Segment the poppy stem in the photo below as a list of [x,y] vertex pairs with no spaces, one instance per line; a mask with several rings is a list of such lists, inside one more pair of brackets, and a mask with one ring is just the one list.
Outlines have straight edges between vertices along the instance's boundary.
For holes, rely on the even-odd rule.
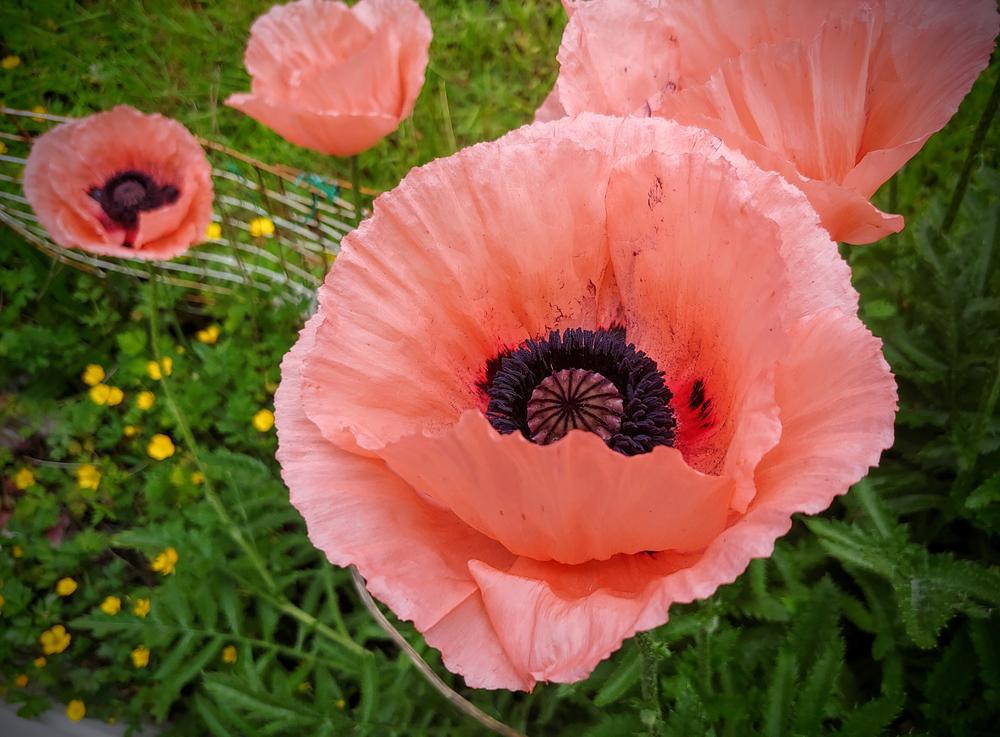
[[660,657],[655,643],[648,632],[639,632],[634,637],[640,653],[641,667],[641,688],[642,698],[645,704],[640,715],[641,721],[647,726],[650,737],[661,737],[663,730],[663,715],[660,700],[659,671],[659,661]]
[[379,625],[408,657],[425,679],[448,701],[461,712],[475,720],[494,733],[506,737],[528,737],[522,733],[490,716],[455,691],[442,680],[401,634],[388,620],[378,607],[368,591],[364,580],[356,567],[351,566],[350,570],[356,591],[365,607]]
[[352,195],[352,199],[354,207],[354,218],[355,226],[359,225],[362,219],[362,202],[360,181],[359,160],[359,155],[350,156],[350,171]]
[[941,226],[941,231],[946,234],[953,225],[957,217],[959,209],[969,184],[977,156],[985,141],[990,126],[1000,106],[1000,75],[998,75],[990,97],[983,111],[969,147],[958,181]]

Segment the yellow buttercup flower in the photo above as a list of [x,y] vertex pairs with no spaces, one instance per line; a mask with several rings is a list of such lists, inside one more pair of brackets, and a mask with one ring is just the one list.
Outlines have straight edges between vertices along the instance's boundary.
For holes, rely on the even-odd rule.
[[261,409],[252,417],[252,426],[259,432],[266,432],[272,428],[274,424],[274,416],[273,412],[267,409]]
[[[48,113],[47,107],[41,105],[37,105],[31,108],[31,112],[35,113],[39,115],[44,115]],[[32,120],[36,122],[44,122],[45,119],[41,117],[33,116]]]
[[100,383],[91,388],[88,393],[91,400],[98,405],[103,405],[107,404],[111,393],[111,389],[107,384]]
[[162,378],[162,372],[160,364],[155,361],[147,361],[147,374],[152,380],[157,381]]
[[84,383],[89,386],[94,386],[101,383],[104,379],[106,375],[104,369],[100,365],[94,364],[88,364],[85,368],[81,376]]
[[0,66],[5,70],[11,70],[15,68],[21,64],[21,60],[18,56],[14,55],[9,55],[0,60]]
[[[156,398],[155,394],[151,391],[146,390],[139,393],[136,399],[136,405],[139,409],[144,411],[149,409],[154,405]],[[150,364],[157,367],[157,370],[160,370],[156,363]]]
[[139,431],[137,427],[133,425],[127,425],[123,427],[123,435],[128,438],[133,437],[137,435]]
[[119,387],[109,387],[107,401],[108,406],[115,406],[121,403],[124,398],[124,393]]
[[151,607],[151,601],[147,598],[137,598],[133,606],[133,614],[141,618],[145,618],[150,613]]
[[230,664],[235,663],[238,657],[236,648],[230,644],[223,648],[221,657],[224,662]]
[[190,479],[192,484],[196,486],[200,485],[204,482],[206,478],[204,473],[200,471],[196,471],[191,473]]
[[176,549],[172,547],[169,547],[164,550],[155,556],[150,566],[151,570],[161,573],[163,575],[168,575],[172,574],[179,559]]
[[77,590],[78,586],[77,582],[72,577],[64,577],[59,580],[56,585],[56,593],[62,597],[67,597],[73,594]]
[[23,557],[24,553],[24,549],[19,545],[13,545],[11,552],[12,556],[16,559]]
[[50,655],[60,653],[66,650],[71,643],[72,637],[65,629],[64,625],[58,624],[43,632],[39,637],[39,641],[45,654]]
[[148,665],[150,657],[150,650],[143,646],[138,646],[131,651],[131,657],[134,667],[139,668],[144,668]]
[[47,663],[47,658],[40,656],[33,661],[35,667],[39,669],[44,668]]
[[147,452],[149,456],[158,461],[164,460],[174,454],[175,450],[174,444],[169,436],[158,433],[153,435],[147,446]]
[[14,680],[15,685],[19,688],[23,688],[28,685],[29,679],[27,675],[22,673],[16,676]]
[[107,596],[101,604],[100,609],[105,615],[113,616],[119,613],[121,609],[121,600],[118,596]]
[[83,489],[87,489],[96,490],[100,483],[101,477],[101,473],[93,464],[85,463],[80,466],[76,471],[78,486]]
[[214,222],[210,222],[206,229],[206,239],[211,240],[217,240],[221,238],[222,232],[221,224]]
[[86,708],[84,702],[78,699],[74,699],[69,702],[66,711],[66,716],[72,721],[79,721],[83,719],[86,714]]
[[209,327],[196,331],[196,339],[201,342],[210,345],[214,345],[218,340],[220,333],[220,328],[216,325],[210,325]]
[[275,225],[271,219],[264,217],[253,218],[249,224],[250,232],[253,237],[270,237],[275,231]]
[[14,481],[15,487],[19,490],[24,490],[35,484],[35,477],[32,471],[25,467],[20,468],[14,476]]
[[162,368],[162,373],[168,376],[172,374],[172,368],[173,364],[172,357],[168,356],[161,359],[160,364]]

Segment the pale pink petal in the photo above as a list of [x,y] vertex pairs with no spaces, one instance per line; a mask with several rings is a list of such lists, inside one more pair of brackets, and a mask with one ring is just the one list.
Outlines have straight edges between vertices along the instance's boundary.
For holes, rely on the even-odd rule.
[[540,107],[537,110],[534,117],[534,122],[547,122],[561,118],[566,115],[566,111],[559,99],[558,90],[554,85]]
[[390,468],[412,487],[517,555],[572,564],[607,559],[619,553],[640,553],[647,550],[700,551],[724,528],[733,484],[727,478],[702,474],[686,464],[677,449],[661,446],[648,453],[630,457],[609,450],[597,435],[576,430],[552,445],[536,445],[517,433],[500,436],[478,410],[469,410],[456,425],[433,437],[420,434],[406,437],[378,451]]
[[556,328],[608,324],[617,310],[603,230],[604,157],[569,144],[535,144],[519,146],[479,145],[411,172],[394,191],[377,199],[373,216],[344,240],[343,249],[319,294],[325,320],[317,335],[318,350],[307,360],[306,410],[331,441],[343,442],[343,429],[351,430],[361,448],[375,449],[406,434],[452,425],[465,409],[481,404],[479,388],[487,362],[503,349]]

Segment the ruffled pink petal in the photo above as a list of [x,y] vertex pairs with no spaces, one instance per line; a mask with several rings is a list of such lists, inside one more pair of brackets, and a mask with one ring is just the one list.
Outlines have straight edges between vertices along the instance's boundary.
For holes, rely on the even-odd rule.
[[561,103],[570,116],[584,111],[627,116],[636,110],[650,97],[660,90],[676,88],[679,74],[680,53],[675,29],[664,21],[663,13],[648,2],[597,2],[577,4],[565,30],[557,57],[560,64],[560,72],[556,85]]
[[[198,141],[179,123],[159,115],[146,115],[125,105],[55,127],[34,142],[24,174],[24,190],[42,225],[59,245],[86,250],[97,254],[130,258],[165,259],[179,255],[192,245],[202,241],[211,216],[213,196],[210,165]],[[160,186],[171,184],[181,192],[175,203],[140,213],[137,232],[130,234],[108,218],[89,193],[94,187],[102,187],[111,176],[131,169],[148,175]],[[122,245],[130,235],[132,247]]]
[[567,115],[566,111],[559,99],[558,89],[554,86],[548,94],[542,104],[537,110],[534,117],[535,123],[554,121]]
[[618,307],[610,273],[603,226],[605,158],[567,143],[538,143],[523,146],[479,145],[411,172],[395,190],[376,200],[373,217],[345,239],[342,251],[319,294],[325,320],[317,334],[318,349],[307,359],[305,392],[309,416],[332,442],[344,442],[343,430],[349,430],[362,448],[375,449],[402,436],[451,426],[466,409],[482,404],[479,388],[487,362],[501,350],[554,329],[611,324]]
[[272,129],[287,140],[297,145],[329,155],[342,156],[351,156],[371,147],[398,127],[400,120],[394,114],[345,114],[314,112],[304,109],[294,109],[282,100],[261,98],[252,93],[239,93],[231,96],[226,100],[226,104],[237,109]]
[[700,551],[725,525],[732,485],[728,478],[702,474],[687,465],[676,448],[659,447],[650,453],[629,457],[613,452],[593,433],[575,431],[552,445],[536,445],[517,433],[499,436],[479,410],[469,410],[456,425],[435,436],[419,434],[406,437],[378,451],[392,471],[427,498],[454,512],[459,518],[518,555],[573,564],[607,559],[619,553],[638,553],[648,550]]
[[930,0],[886,0],[886,28],[881,42],[875,51],[868,82],[869,102],[861,146],[862,156],[843,184],[869,197],[921,148],[928,138],[946,124],[989,61],[1000,25],[996,3],[991,0],[956,0],[949,2]]

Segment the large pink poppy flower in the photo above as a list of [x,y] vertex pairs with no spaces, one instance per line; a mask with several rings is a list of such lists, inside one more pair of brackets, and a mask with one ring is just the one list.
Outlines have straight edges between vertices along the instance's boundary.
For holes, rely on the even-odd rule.
[[559,50],[560,74],[553,92],[536,115],[540,120],[587,111],[621,115],[656,115],[708,128],[767,169],[779,172],[806,192],[834,239],[855,243],[869,243],[903,228],[902,216],[883,213],[867,201],[950,118],[988,61],[999,26],[995,0],[670,0],[593,0],[575,4]]
[[232,95],[226,102],[269,127],[294,144],[332,155],[347,156],[365,151],[394,130],[411,113],[423,84],[432,32],[429,20],[413,0],[362,0],[350,8],[338,0],[301,0],[275,7],[254,22],[244,61],[252,77],[252,92]]
[[315,542],[335,565],[356,564],[372,592],[440,649],[445,665],[476,687],[530,689],[539,680],[567,682],[584,678],[627,637],[665,622],[670,604],[702,598],[738,576],[754,557],[768,556],[796,512],[819,513],[866,473],[892,441],[897,392],[879,343],[859,320],[848,268],[801,191],[734,152],[708,133],[663,120],[586,115],[528,127],[412,171],[397,188],[376,200],[373,216],[350,236],[319,294],[319,308],[284,361],[276,408],[282,474]]
[[180,123],[157,114],[146,115],[128,106],[117,106],[111,110],[61,124],[34,140],[26,165],[23,181],[25,195],[42,225],[59,245],[104,255],[150,259],[171,259],[203,240],[212,212],[213,190],[210,164],[195,137]]

